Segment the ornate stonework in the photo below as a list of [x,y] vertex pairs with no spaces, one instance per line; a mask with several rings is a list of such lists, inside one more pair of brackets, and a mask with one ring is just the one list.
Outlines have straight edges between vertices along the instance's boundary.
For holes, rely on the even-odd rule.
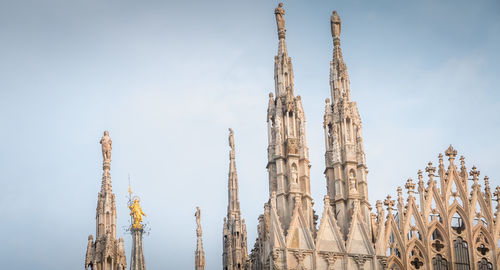
[[[460,170],[454,165],[457,151],[450,146],[445,152],[450,164],[445,170],[443,155],[439,155],[439,165],[437,169],[430,162],[426,169],[429,180],[424,185],[422,171],[418,172],[418,182],[408,179],[405,185],[408,195],[405,202],[402,188],[398,188],[397,202],[389,196],[384,202],[377,201],[374,214],[368,200],[367,169],[363,143],[361,119],[355,102],[351,100],[350,80],[340,47],[341,21],[336,11],[330,17],[333,42],[333,58],[330,64],[330,99],[326,99],[324,119],[325,145],[325,170],[327,193],[324,199],[324,210],[318,226],[310,193],[309,160],[305,132],[305,120],[300,97],[294,95],[293,73],[292,62],[286,49],[284,10],[281,3],[275,11],[278,30],[278,53],[275,58],[275,93],[269,94],[268,117],[268,148],[269,200],[264,205],[264,213],[259,217],[258,236],[245,268],[254,269],[420,269],[494,269],[498,267],[500,252],[497,246],[500,235],[500,224],[496,219],[500,213],[498,202],[495,215],[491,196],[500,197],[500,186],[493,195],[489,186],[489,179],[485,177],[482,191],[479,182],[479,172],[474,166],[471,171],[466,171],[464,158],[460,159]],[[473,183],[469,189],[468,180]]]
[[100,270],[126,270],[126,261],[123,238],[116,239],[116,213],[115,196],[112,190],[110,171],[111,154],[112,146],[112,142],[108,131],[105,131],[103,136],[100,141],[102,146],[103,162],[103,172],[101,190],[98,195],[98,199],[96,213],[96,235],[95,242],[92,235],[89,236],[85,262],[85,269]]
[[[430,161],[425,169],[428,181],[424,183],[423,171],[418,171],[418,182],[414,184],[412,179],[408,180],[405,186],[407,193],[406,201],[403,197],[402,189],[398,188],[397,204],[388,196],[385,202],[388,213],[385,225],[385,231],[381,231],[379,235],[379,249],[385,249],[389,269],[476,269],[485,270],[498,268],[500,252],[497,245],[499,239],[500,227],[497,218],[500,212],[500,208],[497,202],[496,212],[492,204],[492,195],[490,190],[488,177],[484,177],[484,190],[479,183],[480,172],[473,166],[469,172],[466,168],[464,158],[460,156],[460,168],[455,163],[457,152],[451,145],[445,152],[449,162],[446,169],[442,154],[438,155],[439,161],[437,169]],[[468,181],[473,181],[469,188]],[[496,193],[497,201],[500,194]]]
[[228,179],[228,203],[227,216],[224,220],[223,231],[223,269],[228,270],[232,270],[247,269],[248,260],[247,241],[247,234],[245,220],[241,218],[241,214],[238,191],[238,178],[236,169],[235,154],[234,133],[232,129],[229,129],[229,142],[230,150],[229,155],[230,161]]
[[205,270],[205,254],[203,248],[202,236],[201,217],[201,211],[199,207],[197,207],[196,210],[195,214],[197,226],[197,232],[196,230],[197,238],[197,247],[195,253],[195,270]]

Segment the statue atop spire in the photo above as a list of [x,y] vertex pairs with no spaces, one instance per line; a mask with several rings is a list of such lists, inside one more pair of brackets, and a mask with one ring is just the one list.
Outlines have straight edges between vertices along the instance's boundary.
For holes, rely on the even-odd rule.
[[286,30],[285,27],[285,21],[284,19],[285,11],[283,8],[283,3],[279,3],[278,7],[275,9],[275,13],[278,30],[278,33],[279,39],[284,39]]
[[100,141],[101,147],[102,145],[103,164],[105,165],[107,164],[109,168],[109,164],[111,161],[111,155],[112,145],[112,141],[109,135],[109,133],[108,131],[104,131],[104,134]]
[[331,18],[331,32],[333,37],[336,38],[340,38],[341,28],[341,21],[337,11],[333,11]]
[[142,229],[143,227],[142,220],[143,222],[143,216],[147,216],[146,215],[143,211],[140,205],[140,201],[139,197],[135,196],[133,200],[129,206],[130,211],[130,216],[131,216],[133,220],[133,224],[131,226],[132,229]]
[[112,142],[108,131],[105,131],[103,136],[100,141],[102,149],[103,161],[103,169],[101,189],[98,195],[96,214],[96,233],[95,237],[89,237],[86,260],[85,264],[86,268],[90,267],[93,269],[104,269],[106,263],[111,263],[116,266],[116,269],[126,269],[126,263],[124,243],[122,238],[116,238],[117,214],[115,200],[115,195],[112,191],[110,168]]
[[230,147],[232,152],[234,152],[235,148],[234,139],[234,132],[231,128],[227,129],[229,130],[229,145]]
[[202,233],[201,222],[201,211],[199,207],[197,205],[195,214],[197,226],[197,236],[200,237],[201,237]]

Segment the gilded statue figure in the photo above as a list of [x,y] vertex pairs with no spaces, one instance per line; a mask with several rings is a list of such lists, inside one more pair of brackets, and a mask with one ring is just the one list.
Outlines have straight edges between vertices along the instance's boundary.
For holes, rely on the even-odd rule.
[[137,229],[142,229],[142,225],[143,217],[147,215],[143,212],[141,207],[139,203],[140,203],[140,199],[137,198],[136,197],[131,205],[129,205],[130,213],[133,219],[133,223],[132,228]]
[[333,11],[331,18],[331,28],[332,36],[335,37],[340,37],[341,27],[341,21],[336,11]]
[[285,23],[284,16],[285,12],[283,8],[283,3],[279,3],[278,7],[275,9],[275,13],[278,30],[278,32],[281,32],[285,30]]
[[111,158],[112,142],[111,137],[110,139],[109,133],[108,131],[104,131],[104,134],[100,141],[100,143],[102,146],[102,152],[104,161],[110,162]]

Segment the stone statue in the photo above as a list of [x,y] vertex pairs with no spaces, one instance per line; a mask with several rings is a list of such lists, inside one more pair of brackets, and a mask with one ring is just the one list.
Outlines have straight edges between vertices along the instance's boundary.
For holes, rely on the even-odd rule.
[[137,198],[134,198],[133,202],[129,207],[130,211],[131,211],[130,215],[132,216],[133,222],[132,228],[135,229],[142,229],[142,225],[143,217],[147,215],[143,212],[141,207],[139,203],[140,203],[140,199],[136,197]]
[[100,141],[100,143],[102,146],[102,150],[103,158],[104,162],[110,162],[111,160],[112,141],[109,135],[109,133],[108,131],[104,131],[104,134]]
[[229,138],[229,145],[233,151],[235,149],[234,138],[234,133],[232,129],[230,127],[229,129],[229,133],[230,131]]
[[201,226],[201,211],[199,207],[197,205],[195,214],[197,225],[197,235],[200,236],[201,236],[202,231]]
[[333,11],[331,18],[331,28],[332,36],[335,37],[340,37],[341,29],[341,21],[336,11]]
[[275,13],[278,30],[278,33],[284,33],[285,29],[285,23],[284,16],[285,12],[283,8],[283,3],[279,3],[278,7],[275,9]]

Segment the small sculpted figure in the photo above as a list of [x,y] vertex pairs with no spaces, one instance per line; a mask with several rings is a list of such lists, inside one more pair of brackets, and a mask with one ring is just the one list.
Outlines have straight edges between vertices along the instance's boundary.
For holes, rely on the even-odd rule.
[[234,150],[235,147],[234,142],[234,133],[232,129],[230,127],[229,129],[229,133],[230,131],[229,138],[229,145],[232,150]]
[[285,30],[285,23],[284,16],[285,12],[283,8],[283,3],[279,3],[278,7],[275,9],[275,13],[278,30],[278,32],[281,32]]
[[105,162],[110,162],[111,158],[112,142],[111,137],[110,139],[109,133],[108,131],[104,131],[104,134],[100,141],[100,143],[102,146],[102,150],[103,158]]
[[132,227],[135,229],[141,229],[142,227],[143,216],[145,216],[147,215],[143,212],[141,207],[139,203],[140,203],[140,200],[137,198],[135,198],[133,202],[129,207],[129,208],[131,211],[130,215],[131,215],[133,219],[133,223]]
[[335,10],[332,14],[331,19],[331,28],[332,36],[335,37],[340,37],[341,29],[341,23],[340,18]]

